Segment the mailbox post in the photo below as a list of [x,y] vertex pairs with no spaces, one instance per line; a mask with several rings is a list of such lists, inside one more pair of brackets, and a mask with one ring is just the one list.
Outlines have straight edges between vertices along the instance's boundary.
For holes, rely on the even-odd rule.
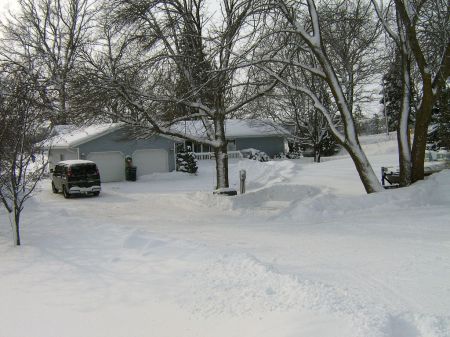
[[239,171],[240,181],[240,193],[243,194],[245,193],[245,184],[246,176],[246,172],[245,170],[241,170]]

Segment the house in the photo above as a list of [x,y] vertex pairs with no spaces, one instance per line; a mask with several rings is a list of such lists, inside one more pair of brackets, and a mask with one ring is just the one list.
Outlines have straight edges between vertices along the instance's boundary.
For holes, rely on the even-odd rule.
[[[55,126],[53,137],[45,142],[44,146],[48,151],[49,165],[52,169],[57,162],[64,160],[81,159],[91,160],[97,163],[100,171],[102,182],[111,182],[125,180],[126,159],[131,158],[133,166],[137,166],[137,176],[160,172],[169,172],[176,169],[176,143],[183,143],[183,139],[161,135],[155,135],[147,139],[136,139],[133,135],[131,128],[121,123],[110,123],[106,124],[98,124],[82,128],[71,126]],[[231,157],[241,157],[239,151],[250,148],[256,149],[264,152],[271,156],[287,151],[287,139],[290,134],[283,128],[272,122],[259,120],[226,120],[226,136]],[[187,121],[176,125],[177,131],[195,136],[197,138],[206,138],[203,124],[199,121]],[[208,146],[200,143],[194,143],[186,141],[198,155],[199,159],[211,158],[212,149]]]
[[52,169],[56,163],[63,160],[78,159],[86,159],[96,162],[101,173],[101,182],[109,182],[125,180],[126,157],[131,157],[133,166],[137,166],[137,176],[158,172],[167,172],[175,170],[175,143],[180,140],[162,135],[155,135],[148,139],[137,139],[131,136],[130,128],[119,123],[110,123],[108,124],[99,124],[82,128],[70,126],[60,126],[55,128],[55,135],[45,142],[44,146],[48,151],[49,165]]
[[[225,121],[225,135],[228,142],[228,149],[230,157],[237,152],[250,148],[262,151],[272,157],[278,154],[288,152],[288,139],[292,136],[290,132],[281,126],[269,120],[247,119],[230,119]],[[175,130],[192,135],[198,138],[206,138],[206,131],[201,121],[197,120],[178,123]],[[206,155],[214,150],[208,145],[186,141],[186,145],[190,146],[200,159]]]

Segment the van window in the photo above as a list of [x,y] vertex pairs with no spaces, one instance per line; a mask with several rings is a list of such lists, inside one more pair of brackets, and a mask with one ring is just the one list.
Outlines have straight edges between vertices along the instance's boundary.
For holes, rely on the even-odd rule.
[[95,175],[97,172],[97,168],[95,164],[83,164],[81,165],[75,165],[71,166],[71,171],[74,176],[80,176],[91,175]]
[[60,165],[56,165],[54,169],[54,174],[61,174],[62,170],[61,171],[61,167]]

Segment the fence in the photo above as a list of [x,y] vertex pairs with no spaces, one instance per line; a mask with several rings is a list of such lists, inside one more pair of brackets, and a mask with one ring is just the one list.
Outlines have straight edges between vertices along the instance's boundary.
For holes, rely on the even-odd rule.
[[[196,152],[198,153],[194,153],[196,158],[199,160],[208,160],[215,159],[215,156],[213,152]],[[228,159],[239,159],[243,158],[243,157],[240,151],[228,151]]]

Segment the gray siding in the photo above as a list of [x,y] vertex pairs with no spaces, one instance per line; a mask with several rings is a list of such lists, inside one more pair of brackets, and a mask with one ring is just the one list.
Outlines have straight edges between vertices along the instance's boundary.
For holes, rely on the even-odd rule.
[[271,157],[282,152],[285,152],[284,141],[284,137],[278,137],[275,136],[271,137],[265,137],[243,138],[236,138],[236,149],[241,150],[249,148],[257,149],[266,153]]
[[85,143],[79,146],[80,159],[86,158],[90,152],[118,151],[122,152],[125,156],[132,156],[134,151],[142,149],[163,149],[168,151],[168,157],[169,171],[175,170],[174,140],[159,136],[154,136],[148,139],[132,139],[127,130],[123,128],[110,133]]
[[49,169],[53,169],[56,164],[57,163],[62,160],[71,160],[78,159],[78,154],[77,149],[50,149],[49,152]]

